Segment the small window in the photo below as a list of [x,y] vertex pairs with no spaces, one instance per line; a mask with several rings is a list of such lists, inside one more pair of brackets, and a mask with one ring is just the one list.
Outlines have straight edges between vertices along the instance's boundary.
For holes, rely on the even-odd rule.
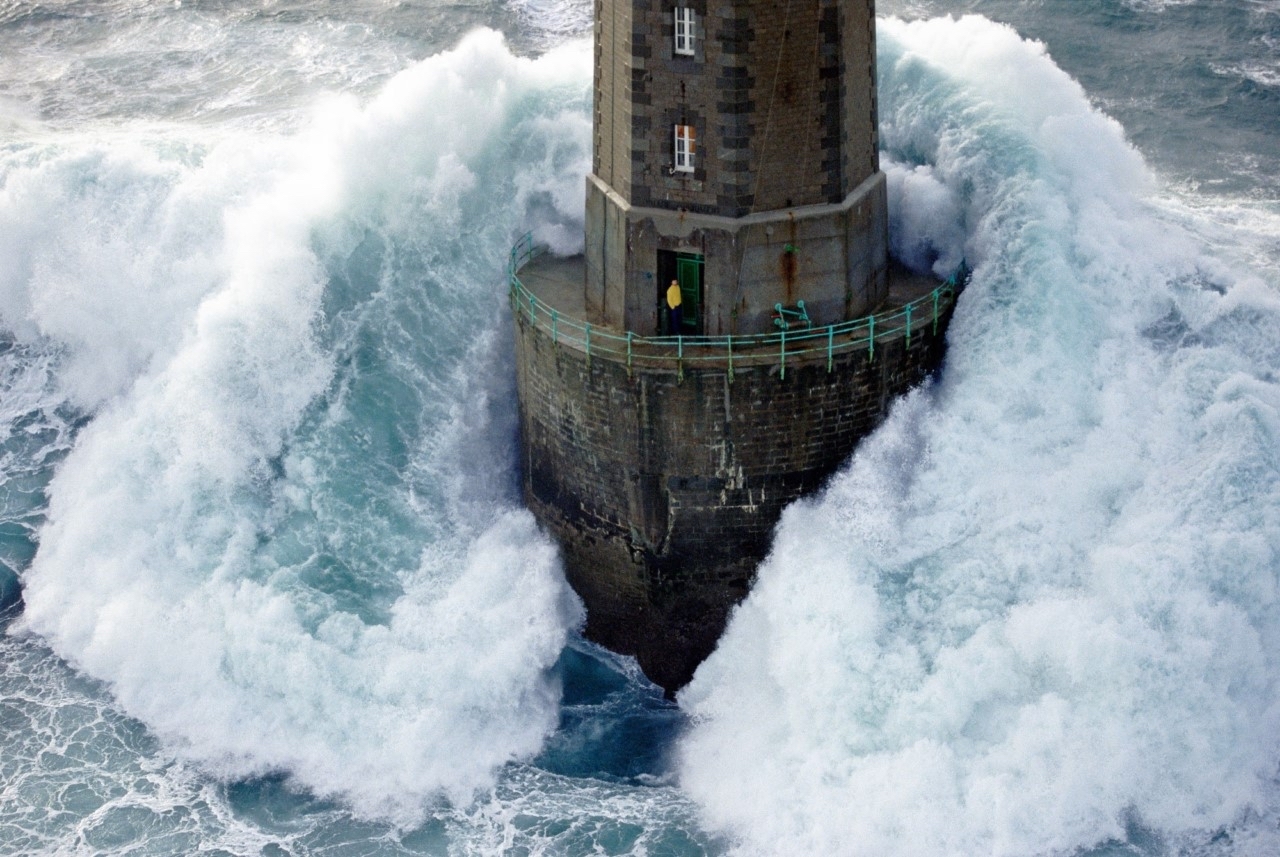
[[676,125],[674,133],[674,170],[682,172],[694,172],[694,160],[696,152],[696,133],[693,125]]
[[696,18],[695,11],[690,7],[681,6],[674,9],[675,37],[674,52],[679,55],[693,56],[695,52],[695,26]]

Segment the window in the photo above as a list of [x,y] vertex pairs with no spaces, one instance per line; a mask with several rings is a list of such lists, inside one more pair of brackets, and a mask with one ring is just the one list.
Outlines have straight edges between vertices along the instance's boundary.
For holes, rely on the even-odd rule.
[[695,28],[696,16],[694,10],[690,7],[681,6],[674,9],[675,36],[674,51],[677,55],[693,56],[695,52]]
[[693,125],[676,125],[674,132],[674,170],[681,172],[694,172],[694,159],[696,151],[696,133]]

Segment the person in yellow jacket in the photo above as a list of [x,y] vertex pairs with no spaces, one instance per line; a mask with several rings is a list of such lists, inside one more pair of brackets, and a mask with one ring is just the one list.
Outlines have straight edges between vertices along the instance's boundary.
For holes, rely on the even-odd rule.
[[669,319],[668,334],[673,336],[682,334],[682,295],[678,280],[673,279],[666,293],[666,302],[668,307]]

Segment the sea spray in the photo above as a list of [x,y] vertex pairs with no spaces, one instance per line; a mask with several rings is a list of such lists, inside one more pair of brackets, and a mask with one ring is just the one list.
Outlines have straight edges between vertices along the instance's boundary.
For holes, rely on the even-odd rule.
[[[1073,50],[1090,99],[1120,119],[1159,171],[1176,175],[1177,197],[1119,194],[1158,211],[1158,227],[1186,249],[1154,291],[1134,293],[1126,281],[1097,280],[1121,299],[1127,295],[1150,308],[1142,333],[1152,348],[1175,355],[1156,363],[1133,352],[1121,336],[1109,355],[1118,373],[1138,373],[1139,391],[1166,390],[1167,395],[1127,397],[1124,386],[1108,384],[1109,409],[1144,408],[1145,423],[1080,424],[1091,439],[1087,444],[1072,437],[1070,422],[1017,423],[1037,430],[980,442],[973,437],[996,422],[977,412],[974,396],[961,397],[974,428],[955,416],[946,427],[958,437],[953,445],[934,424],[956,377],[979,379],[1001,360],[1019,372],[982,384],[994,407],[1027,414],[1057,406],[1058,391],[1073,391],[1071,406],[1090,401],[1071,384],[1036,387],[1021,379],[1028,342],[1046,351],[1040,315],[1015,312],[1021,289],[1034,280],[1007,266],[986,265],[960,308],[966,331],[953,345],[942,385],[906,403],[889,430],[878,435],[846,478],[832,486],[843,494],[822,506],[825,517],[798,537],[794,530],[777,549],[778,557],[808,542],[847,539],[839,534],[858,526],[859,552],[875,557],[879,542],[892,543],[907,499],[916,520],[928,472],[918,461],[962,456],[970,448],[977,459],[952,468],[966,478],[937,486],[934,516],[904,530],[901,538],[922,544],[920,554],[946,540],[926,533],[926,524],[937,525],[947,539],[974,538],[982,525],[996,527],[954,570],[955,602],[982,607],[984,597],[1011,600],[1000,591],[1049,567],[1040,554],[1091,554],[1081,539],[1044,539],[1028,529],[1037,505],[1057,504],[1056,522],[1079,510],[1082,528],[1108,512],[1110,499],[1127,507],[1120,492],[1090,500],[1091,486],[1070,469],[1050,486],[1082,498],[1065,506],[1009,477],[1027,467],[1043,473],[1042,452],[1074,449],[1077,463],[1092,463],[1103,479],[1142,483],[1146,466],[1128,467],[1120,456],[1099,454],[1115,446],[1151,450],[1163,446],[1166,464],[1151,470],[1151,492],[1171,494],[1169,503],[1148,505],[1149,514],[1128,516],[1138,559],[1164,551],[1195,557],[1217,551],[1217,582],[1233,604],[1246,598],[1262,616],[1270,609],[1274,572],[1272,501],[1257,486],[1276,466],[1256,450],[1276,447],[1267,408],[1257,407],[1256,375],[1265,385],[1277,362],[1271,303],[1279,285],[1275,263],[1280,225],[1275,206],[1274,88],[1256,79],[1209,72],[1199,60],[1209,53],[1226,72],[1238,66],[1274,67],[1276,15],[1263,4],[1231,0],[1160,3],[1089,3],[1082,0],[982,1],[984,13],[1009,15],[1023,32],[1041,32],[1064,69]],[[288,167],[294,130],[310,128],[314,94],[324,87],[366,98],[388,74],[455,42],[471,21],[511,17],[502,7],[356,2],[342,5],[234,3],[132,4],[113,1],[88,5],[25,3],[0,12],[0,123],[6,138],[0,149],[0,278],[21,267],[23,289],[33,261],[45,271],[41,286],[93,304],[85,322],[103,325],[102,332],[55,319],[46,336],[6,284],[0,307],[5,332],[23,331],[15,348],[4,338],[0,364],[18,374],[0,376],[4,517],[0,538],[5,561],[25,569],[44,513],[44,486],[94,409],[117,407],[137,382],[161,372],[181,345],[198,301],[225,282],[224,215],[266,190],[272,166]],[[446,586],[476,551],[481,526],[511,510],[512,458],[502,438],[515,406],[509,391],[509,330],[503,327],[502,263],[512,233],[544,225],[569,242],[580,233],[581,163],[589,157],[590,59],[584,50],[567,90],[553,84],[521,102],[532,125],[509,116],[494,138],[462,140],[458,159],[482,184],[470,190],[442,181],[386,181],[378,198],[351,190],[341,213],[316,227],[310,242],[323,278],[321,322],[313,329],[319,352],[334,369],[330,381],[282,445],[280,457],[266,461],[261,482],[276,488],[255,500],[268,514],[246,511],[268,538],[269,563],[257,555],[248,573],[287,594],[287,605],[310,630],[338,612],[365,616],[361,621],[385,626],[408,586]],[[355,850],[382,854],[497,853],[721,853],[720,843],[697,827],[688,798],[660,777],[631,778],[633,758],[616,762],[618,729],[647,728],[641,702],[651,692],[599,651],[591,656],[613,681],[595,695],[583,693],[585,670],[562,658],[569,694],[561,713],[568,721],[533,762],[504,766],[493,789],[472,806],[439,808],[422,826],[409,830],[362,819],[345,802],[316,799],[284,772],[260,777],[211,777],[207,763],[175,761],[173,735],[160,743],[153,728],[124,714],[109,687],[73,669],[33,635],[9,635],[0,641],[0,737],[0,828],[11,853],[176,854],[202,851],[320,853]],[[915,145],[904,146],[899,135],[882,161],[892,182],[904,180],[894,237],[920,269],[960,256],[978,259],[1004,258],[1000,236],[1043,231],[1042,212],[1025,194],[1000,193],[1015,162],[1035,163],[1041,142],[1010,133],[995,149],[998,165],[982,170],[983,141],[1003,131],[992,115],[977,108],[999,106],[977,85],[947,75],[945,43],[932,64],[929,51],[917,50],[920,86],[938,86],[958,97],[948,106],[928,90],[906,110],[910,86],[900,86],[883,118],[920,130]],[[843,803],[827,816],[813,806],[797,840],[782,843],[774,852],[796,853],[809,835],[835,837],[834,854],[850,848],[867,817],[892,827],[894,801],[905,807],[897,827],[904,841],[920,829],[950,827],[963,837],[974,831],[948,801],[954,780],[940,779],[937,822],[921,821],[920,802],[898,788],[911,781],[899,755],[886,753],[884,786],[861,804]],[[1143,828],[1136,811],[1122,817],[1124,843],[1085,852],[1090,855],[1173,854],[1268,857],[1280,852],[1274,833],[1280,819],[1274,801],[1247,822],[1187,838]],[[829,770],[829,785],[839,781],[858,758],[822,742],[808,759],[794,755],[806,746],[795,734],[778,728],[778,740],[754,759],[760,768],[780,771],[772,782],[755,770],[723,788],[758,797],[753,815],[779,818],[821,791],[792,787],[795,771]],[[1225,743],[1215,708],[1174,702],[1199,680],[1179,685],[1183,673],[1172,671],[1168,707],[1152,694],[1099,685],[1098,732],[1119,734],[1132,727],[1136,708],[1148,707],[1152,724],[1167,717],[1169,735],[1201,734],[1212,748]],[[968,709],[954,685],[929,711],[972,712],[966,726],[945,734],[940,746],[964,754],[966,733],[982,740],[982,724],[1000,725],[981,712],[1005,710],[989,689],[1009,684],[1000,648],[973,648],[991,654],[972,675],[972,693],[988,696]],[[303,662],[277,651],[262,659],[261,672],[274,678],[242,694],[248,712],[280,708],[280,694],[307,696],[305,688],[284,685],[282,674]],[[103,375],[112,385],[79,384],[75,375],[58,376],[74,352],[113,342],[129,355],[102,354],[99,363],[120,369]],[[568,17],[553,17],[552,36],[537,31],[544,9],[566,7],[532,0],[511,6],[530,31],[517,33],[517,44],[553,43]],[[848,696],[837,688],[829,698],[790,681],[778,704],[829,706],[836,726],[846,723],[853,705],[831,705]],[[1071,274],[1064,289],[1049,288],[1081,322],[1070,336],[1080,337],[1112,314],[1093,312],[1089,300],[1077,301],[1076,285],[1089,283]],[[117,180],[132,170],[142,183],[171,189],[116,197],[102,191],[113,182],[93,180],[105,153],[113,163]],[[895,607],[894,585],[929,577],[910,562],[890,557],[876,583],[889,592],[881,602]],[[164,310],[131,322],[119,309],[172,299],[189,287],[196,303],[182,307],[168,328]],[[735,701],[761,714],[741,733],[745,746],[755,747],[756,726],[776,726],[774,699],[763,693]],[[162,241],[163,230],[121,228],[128,240],[113,245],[103,226],[143,222],[189,227],[189,238]],[[318,719],[352,709],[352,722],[369,704],[320,692],[311,713]],[[414,95],[407,91],[405,140],[379,149],[379,158],[419,146]],[[129,278],[78,270],[72,259],[96,260],[100,246],[114,264],[128,264]],[[482,552],[496,557],[522,536],[519,515],[503,520],[503,533]],[[395,282],[416,282],[425,296],[420,302],[375,300],[372,295],[395,291]],[[964,617],[960,609],[920,613],[919,624],[944,630]],[[1102,775],[1086,769],[1107,753],[1085,746],[1075,782],[1093,785]],[[1037,810],[1047,830],[1065,813],[1051,788]],[[467,91],[447,90],[448,95],[425,109],[447,119]],[[863,609],[831,616],[828,627],[856,634]],[[1186,538],[1180,531],[1183,521],[1204,522],[1214,515],[1219,523],[1190,528],[1214,532],[1213,539]],[[723,828],[741,843],[760,831],[758,818]],[[920,586],[912,609],[924,611],[941,597],[941,589]],[[129,284],[139,295],[89,295],[90,284],[110,289],[116,282]],[[1140,581],[1117,564],[1112,584],[1121,595]],[[375,404],[422,420],[378,420],[369,412]],[[801,676],[809,649],[793,646],[788,671]],[[901,685],[886,680],[869,688],[889,699],[901,694]],[[455,187],[466,212],[446,209],[444,187]],[[1109,652],[1127,644],[1113,636],[1096,653],[1110,670]],[[1014,77],[1027,66],[1002,64],[990,70],[992,76]],[[74,386],[96,405],[70,405],[65,391]],[[1116,800],[1106,804],[1101,831],[1114,830]],[[759,657],[786,657],[761,638]],[[437,207],[413,201],[414,190],[441,200]],[[123,205],[125,198],[152,205],[152,215]],[[406,715],[417,716],[417,695],[403,697]],[[1129,240],[1128,227],[1092,239]],[[1212,757],[1198,786],[1201,795],[1217,763]],[[1224,371],[1238,371],[1237,384],[1215,384]],[[913,629],[899,647],[907,654],[921,633]],[[952,27],[941,23],[939,42],[956,41]],[[497,73],[509,58],[482,54]],[[1155,548],[1139,541],[1149,529],[1163,543]],[[1025,572],[1009,558],[1015,551],[1028,554]],[[1183,381],[1205,395],[1174,395]],[[1148,263],[1132,265],[1140,280],[1154,272]],[[1003,498],[993,473],[998,467],[1011,499]],[[387,721],[374,717],[359,727],[383,730]],[[1025,621],[1016,629],[1026,651],[1030,632]],[[1231,684],[1242,669],[1229,663],[1223,677]],[[1132,316],[1117,313],[1120,329],[1133,329]],[[943,5],[909,0],[911,12]],[[147,535],[121,516],[114,526]],[[1186,456],[1189,438],[1198,438],[1200,453]],[[746,674],[753,668],[748,658],[739,658],[735,667]],[[1116,707],[1115,725],[1107,727],[1107,704]],[[816,640],[818,625],[795,626]],[[204,725],[193,721],[184,731],[199,736]],[[881,45],[902,52],[896,41],[882,35]],[[1004,776],[1019,766],[1012,763],[991,770]],[[1007,551],[999,543],[1005,534],[1018,539]],[[476,334],[471,344],[455,333],[464,328]],[[664,738],[658,734],[651,752],[661,756]],[[484,204],[483,186],[501,203]],[[1015,501],[1028,507],[1022,517],[1012,514]],[[898,66],[893,79],[904,83],[907,69]],[[1145,169],[1128,177],[1150,184]],[[1165,757],[1151,756],[1152,777]],[[189,698],[190,689],[179,686],[175,699]],[[417,177],[414,158],[406,159],[409,175]],[[1171,366],[1182,380],[1160,377]],[[1153,795],[1167,790],[1163,780],[1150,788]],[[332,688],[336,679],[324,672],[323,687]],[[462,679],[471,683],[482,676],[469,670]],[[1066,363],[1067,382],[1080,364]],[[442,657],[435,646],[421,661]],[[273,747],[258,757],[279,760]],[[1075,101],[1076,112],[1089,113],[1084,101]],[[419,564],[446,571],[418,573]],[[370,156],[368,175],[381,173]],[[679,721],[676,712],[662,711],[667,721]],[[1047,644],[1053,651],[1063,644],[1054,636]],[[1050,652],[1045,667],[1063,660]],[[170,692],[155,681],[156,697]],[[422,557],[422,544],[439,545]],[[172,622],[165,614],[145,622]],[[898,231],[904,222],[919,235]],[[737,776],[728,764],[720,777]],[[410,673],[419,660],[404,659]],[[1030,779],[1028,789],[1048,781]],[[485,578],[500,587],[502,576]],[[423,592],[422,602],[441,595]],[[300,668],[288,677],[303,681]],[[546,546],[535,538],[534,553]]]
[[[65,263],[54,290],[42,290],[38,272],[59,260],[52,250],[66,221],[16,215],[38,239],[6,287],[45,305],[22,335],[61,347],[72,396],[98,410],[53,480],[39,551],[24,578],[27,609],[21,628],[40,634],[79,669],[108,682],[117,700],[181,755],[225,777],[281,771],[319,795],[341,795],[362,813],[411,822],[438,796],[464,804],[509,760],[534,755],[556,725],[558,684],[551,670],[582,611],[558,573],[554,551],[511,494],[510,423],[484,403],[510,391],[497,366],[502,261],[513,235],[530,226],[555,237],[582,213],[562,187],[579,184],[586,144],[585,122],[547,120],[583,109],[586,52],[579,43],[534,61],[513,58],[495,33],[481,33],[397,76],[367,108],[348,98],[328,99],[299,133],[254,145],[216,142],[196,159],[138,156],[158,180],[139,183],[136,166],[113,193],[116,155],[77,154],[75,179],[53,178],[54,187],[92,188],[81,224],[111,234],[122,249],[184,226],[181,257],[207,264],[173,265],[160,241],[152,289],[194,267],[149,339],[146,315],[130,312],[89,320],[77,304],[102,283],[93,265]],[[202,194],[203,230],[182,222],[179,199]],[[471,479],[475,461],[496,463],[494,477]],[[130,278],[126,269],[109,286],[123,293]],[[18,170],[37,190],[49,180]],[[111,221],[112,205],[136,216]],[[237,182],[221,172],[231,168],[250,174]]]
[[[964,224],[963,252],[976,271],[952,324],[948,362],[938,382],[907,398],[818,499],[798,504],[783,517],[772,554],[721,643],[680,700],[696,722],[681,748],[681,781],[714,825],[735,838],[743,852],[886,855],[1068,853],[1111,842],[1199,833],[1202,841],[1268,807],[1277,761],[1277,558],[1280,554],[1279,393],[1275,376],[1280,313],[1271,287],[1208,261],[1209,248],[1151,198],[1155,186],[1116,124],[1091,109],[1081,89],[1047,59],[1042,48],[980,18],[880,26],[883,146],[899,192],[953,201]],[[918,251],[919,265],[955,256],[955,233],[939,225]],[[890,208],[919,211],[918,200],[896,198]]]

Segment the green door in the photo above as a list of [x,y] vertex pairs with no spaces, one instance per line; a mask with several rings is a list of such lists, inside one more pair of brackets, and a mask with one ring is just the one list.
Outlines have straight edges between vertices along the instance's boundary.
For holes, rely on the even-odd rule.
[[702,329],[701,306],[703,259],[701,255],[679,253],[676,258],[676,278],[680,286],[682,298],[682,327],[684,333],[699,333]]

